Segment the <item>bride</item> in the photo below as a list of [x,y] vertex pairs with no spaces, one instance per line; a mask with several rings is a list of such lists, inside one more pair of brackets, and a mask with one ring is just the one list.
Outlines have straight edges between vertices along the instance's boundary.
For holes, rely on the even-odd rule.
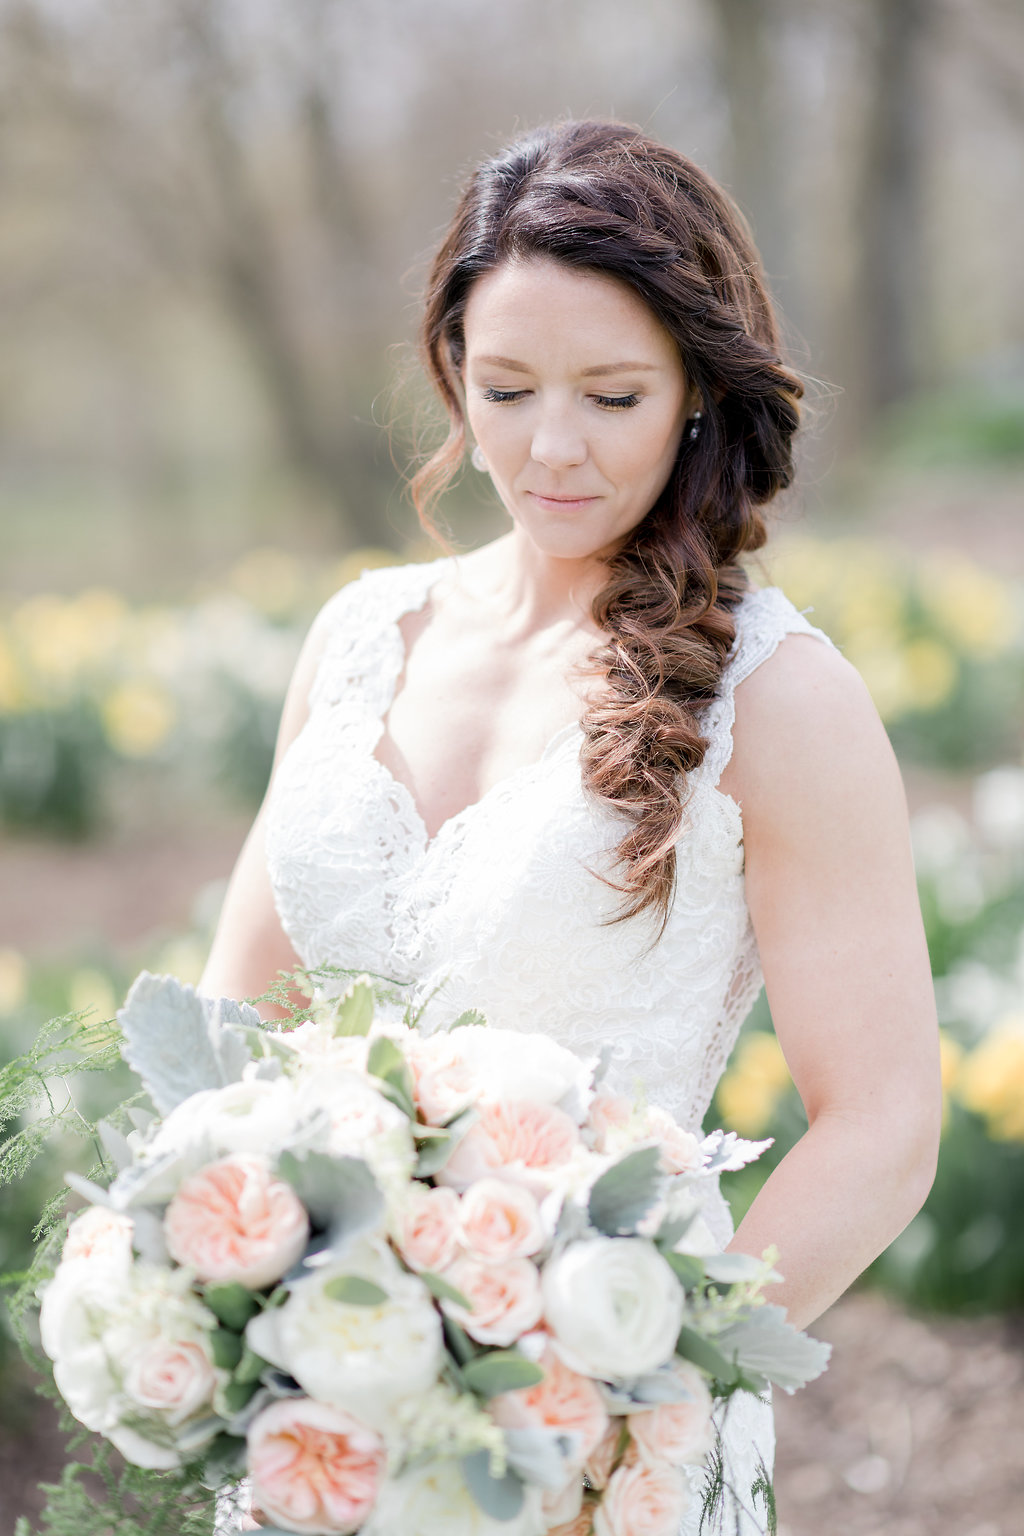
[[[697,1129],[763,975],[778,1036],[807,1112],[809,1129],[767,1182],[734,1236],[720,1194],[704,1213],[716,1238],[750,1255],[776,1244],[785,1281],[773,1293],[798,1327],[809,1325],[901,1230],[921,1205],[932,1180],[940,1124],[936,1026],[900,777],[883,729],[858,674],[776,588],[752,588],[741,560],[766,540],[762,506],[789,481],[802,385],[780,358],[775,318],[747,227],[721,188],[683,156],[618,123],[566,122],[531,134],[480,166],[469,181],[431,271],[422,336],[426,364],[449,415],[448,439],[413,481],[424,520],[465,457],[490,478],[511,522],[508,533],[471,554],[366,573],[327,602],[311,628],[286,699],[271,785],[234,871],[200,990],[214,995],[257,996],[281,969],[339,964],[401,980],[428,1003],[422,1026],[472,1005],[501,1027],[549,1031],[575,1050],[611,1046],[611,1086],[645,1095]],[[740,1393],[725,1422],[726,1475],[738,1498],[743,1536],[765,1529],[749,1495],[757,1460],[773,1454],[770,1405]]]

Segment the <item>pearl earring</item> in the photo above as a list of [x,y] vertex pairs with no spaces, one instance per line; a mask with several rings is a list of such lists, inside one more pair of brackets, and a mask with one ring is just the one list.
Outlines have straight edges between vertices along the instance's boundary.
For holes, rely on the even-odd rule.
[[478,443],[473,449],[471,455],[471,462],[475,469],[483,473],[487,472],[488,466],[481,447]]
[[692,420],[692,424],[688,435],[690,440],[694,440],[699,436],[702,417],[702,411],[698,409],[694,413]]

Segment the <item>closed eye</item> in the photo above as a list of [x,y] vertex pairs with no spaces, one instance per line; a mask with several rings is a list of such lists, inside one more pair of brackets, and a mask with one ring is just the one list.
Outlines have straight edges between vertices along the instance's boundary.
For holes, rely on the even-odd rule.
[[[636,393],[618,396],[594,395],[589,397],[601,408],[614,410],[632,408],[640,403],[641,396]],[[482,390],[483,398],[490,403],[505,404],[514,403],[530,392],[525,390],[503,390],[488,386]]]

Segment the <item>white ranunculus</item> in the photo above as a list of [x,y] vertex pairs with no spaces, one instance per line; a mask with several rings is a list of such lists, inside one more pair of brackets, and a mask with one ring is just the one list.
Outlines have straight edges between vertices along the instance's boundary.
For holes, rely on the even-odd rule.
[[580,1123],[592,1096],[593,1066],[545,1035],[471,1025],[462,1027],[449,1035],[432,1036],[423,1044],[429,1049],[436,1040],[438,1052],[451,1051],[468,1066],[475,1080],[477,1095],[561,1106]]
[[236,1153],[261,1153],[270,1157],[305,1140],[301,1134],[312,1118],[290,1078],[283,1076],[275,1080],[245,1079],[222,1088],[201,1091],[186,1099],[165,1118],[148,1147],[145,1161],[169,1151],[182,1154],[199,1148],[205,1161]]
[[361,1536],[538,1536],[547,1529],[541,1504],[542,1492],[538,1487],[526,1487],[522,1511],[510,1521],[497,1521],[487,1516],[479,1507],[464,1481],[458,1461],[434,1460],[397,1478],[385,1480],[374,1511]]
[[[441,1320],[426,1288],[419,1279],[403,1270],[384,1244],[369,1240],[353,1245],[343,1258],[315,1270],[292,1285],[287,1301],[279,1307],[268,1309],[249,1323],[246,1335],[254,1351],[293,1376],[312,1398],[351,1412],[376,1429],[386,1429],[394,1404],[427,1390],[437,1379],[443,1360]],[[357,1275],[372,1281],[387,1291],[387,1300],[375,1305],[354,1305],[332,1299],[325,1291],[330,1282],[341,1275]]]
[[642,1238],[613,1238],[601,1236],[572,1242],[545,1265],[542,1277],[544,1314],[560,1355],[571,1368],[595,1378],[612,1381],[631,1378],[658,1368],[672,1358],[683,1316],[683,1291],[671,1268],[652,1244]]
[[85,1258],[72,1258],[62,1262],[43,1292],[40,1319],[40,1331],[43,1348],[54,1364],[55,1382],[74,1416],[91,1429],[102,1432],[116,1416],[115,1402],[120,1388],[102,1337],[110,1316],[127,1291],[128,1269]]

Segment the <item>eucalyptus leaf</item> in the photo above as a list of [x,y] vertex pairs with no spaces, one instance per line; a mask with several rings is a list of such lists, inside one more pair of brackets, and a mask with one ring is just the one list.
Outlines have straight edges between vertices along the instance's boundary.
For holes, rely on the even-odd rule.
[[268,1367],[268,1362],[252,1350],[248,1343],[243,1341],[243,1349],[241,1357],[233,1373],[236,1380],[244,1383],[255,1382],[259,1380]]
[[480,1397],[487,1399],[506,1392],[535,1386],[544,1379],[545,1373],[541,1366],[526,1359],[516,1351],[494,1350],[479,1355],[462,1366],[463,1376],[466,1386]]
[[301,1153],[283,1152],[278,1160],[278,1172],[294,1189],[317,1227],[329,1227],[336,1238],[351,1237],[375,1224],[383,1207],[383,1196],[367,1164],[361,1159],[345,1156],[336,1157],[313,1151]]
[[345,993],[332,1004],[328,1019],[334,1037],[364,1037],[368,1035],[373,1022],[375,1005],[375,996],[373,984],[368,976],[362,975],[354,980]]
[[225,1327],[241,1332],[247,1322],[261,1310],[258,1302],[249,1290],[237,1282],[209,1284],[203,1293],[203,1301]]
[[784,1307],[763,1305],[751,1310],[749,1315],[730,1324],[718,1334],[718,1341],[723,1349],[734,1353],[743,1371],[758,1373],[790,1393],[816,1378],[825,1370],[831,1353],[831,1346],[796,1329],[787,1319]]
[[225,1327],[220,1327],[211,1331],[209,1339],[214,1366],[222,1370],[233,1371],[240,1361],[243,1351],[243,1340],[239,1333]]
[[677,1253],[670,1249],[661,1249],[662,1255],[672,1269],[680,1283],[687,1290],[691,1290],[702,1284],[704,1279],[704,1260],[694,1255]]
[[694,1330],[684,1327],[680,1332],[676,1345],[676,1354],[696,1365],[715,1380],[728,1387],[734,1385],[738,1374],[736,1365],[715,1345]]
[[609,1236],[620,1236],[635,1233],[638,1224],[660,1198],[665,1181],[659,1165],[660,1154],[658,1147],[643,1147],[627,1154],[605,1171],[592,1187],[588,1204],[589,1221],[597,1230]]
[[452,1302],[468,1312],[472,1311],[472,1304],[468,1298],[441,1276],[429,1271],[419,1271],[419,1278],[434,1297],[439,1300]]
[[338,1276],[325,1283],[324,1294],[330,1299],[347,1305],[366,1306],[377,1306],[389,1300],[388,1292],[374,1282],[361,1276],[352,1274]]
[[421,1146],[418,1152],[414,1173],[417,1179],[427,1179],[439,1172],[445,1165],[451,1156],[456,1143],[448,1136],[439,1139],[432,1139]]
[[385,1085],[390,1099],[414,1121],[416,1117],[414,1101],[414,1086],[411,1072],[400,1047],[388,1036],[381,1035],[372,1040],[367,1059],[367,1071]]
[[482,1512],[492,1519],[503,1522],[512,1520],[521,1511],[524,1501],[524,1483],[517,1473],[509,1469],[502,1478],[493,1478],[490,1473],[490,1453],[485,1449],[474,1452],[462,1459],[461,1468],[466,1485]]

